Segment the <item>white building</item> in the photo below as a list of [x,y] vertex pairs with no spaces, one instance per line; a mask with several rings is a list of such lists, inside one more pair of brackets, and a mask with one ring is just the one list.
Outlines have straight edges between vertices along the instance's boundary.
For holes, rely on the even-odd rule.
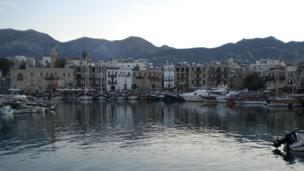
[[164,67],[164,88],[174,88],[175,86],[174,82],[175,80],[175,66],[172,64],[168,64],[168,61],[167,63]]
[[149,64],[147,62],[134,60],[134,61],[127,62],[116,60],[112,60],[114,61],[110,61],[105,64],[109,67],[117,67],[123,69],[131,69],[131,70],[135,68],[135,67],[139,67],[140,70],[144,70],[148,69]]
[[255,64],[250,64],[250,71],[253,72],[257,73],[258,75],[263,76],[264,73],[269,70],[273,68],[284,67],[287,65],[283,62],[285,61],[280,60],[270,59],[259,59],[261,60],[257,60]]
[[52,60],[51,56],[43,56],[41,62],[41,63],[43,67],[50,67],[52,62]]
[[18,55],[14,57],[13,60],[14,63],[17,68],[22,64],[25,64],[27,68],[28,67],[35,67],[36,65],[36,60],[34,58],[30,57],[23,56],[19,55]]
[[118,67],[115,67],[107,69],[106,74],[107,72],[107,78],[106,87],[107,91],[128,90],[132,89],[133,81],[133,73],[132,69],[122,69]]
[[81,66],[83,63],[83,59],[79,58],[67,58],[66,61],[66,66]]
[[285,70],[286,80],[286,86],[288,86],[295,87],[297,83],[297,67],[295,66],[286,66]]

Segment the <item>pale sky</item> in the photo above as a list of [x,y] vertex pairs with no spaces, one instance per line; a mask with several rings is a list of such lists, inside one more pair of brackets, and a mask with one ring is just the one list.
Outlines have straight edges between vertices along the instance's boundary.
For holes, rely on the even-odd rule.
[[304,41],[304,0],[0,0],[0,28],[10,28],[22,30],[32,29],[49,34],[54,38],[60,41],[67,41],[85,36],[96,38],[102,38],[110,40],[119,40],[131,36],[139,36],[151,42],[156,46],[160,46],[164,44],[178,48],[201,47],[214,47],[231,42],[236,42],[244,38],[249,38],[273,36],[286,42],[291,40],[300,41]]

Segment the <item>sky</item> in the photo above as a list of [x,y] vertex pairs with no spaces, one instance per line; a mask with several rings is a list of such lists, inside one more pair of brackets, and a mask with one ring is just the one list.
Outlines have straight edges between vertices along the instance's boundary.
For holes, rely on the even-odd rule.
[[82,37],[102,38],[110,40],[118,40],[126,38],[130,36],[138,36],[143,38],[158,46],[167,45],[177,48],[204,47],[216,47],[226,43],[235,42],[244,39],[273,36],[285,42],[292,41],[304,41],[304,0],[0,0],[0,28],[11,28],[21,30],[33,29],[48,34],[57,40],[64,42]]

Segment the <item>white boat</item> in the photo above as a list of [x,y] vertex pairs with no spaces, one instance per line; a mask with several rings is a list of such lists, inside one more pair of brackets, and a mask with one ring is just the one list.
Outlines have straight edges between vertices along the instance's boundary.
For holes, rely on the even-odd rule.
[[265,104],[266,100],[264,97],[257,95],[243,95],[238,98],[236,99],[235,100],[237,106],[252,106],[256,107],[263,106]]
[[115,95],[114,99],[117,100],[126,100],[127,96],[126,98],[126,95],[122,94],[118,94],[116,95]]
[[277,148],[282,145],[285,145],[286,148],[293,151],[304,152],[304,132],[295,131],[288,134],[283,138],[274,142],[273,146]]
[[127,100],[138,100],[139,99],[139,95],[132,93],[134,94],[130,94],[127,96]]
[[91,95],[89,94],[82,94],[78,96],[78,100],[83,101],[91,101],[95,98]]
[[273,107],[286,108],[301,107],[302,105],[298,99],[291,97],[278,97],[269,99],[265,102],[265,106],[268,107]]
[[232,91],[226,94],[220,95],[218,95],[216,97],[216,99],[218,103],[227,103],[227,100],[232,97],[235,97],[241,93],[238,91]]
[[108,96],[105,94],[100,94],[96,95],[95,99],[96,97],[96,101],[97,100],[103,101],[108,99]]
[[2,105],[0,108],[0,115],[13,115],[13,110],[10,105]]
[[203,103],[208,104],[216,104],[217,102],[217,100],[216,95],[204,95],[206,96],[202,95],[201,98],[203,99]]
[[102,71],[100,74],[100,90],[99,94],[98,94],[95,96],[96,100],[103,101],[107,99],[108,99],[109,96],[103,92],[102,79]]
[[94,100],[94,97],[90,94],[89,93],[89,68],[87,60],[88,58],[86,52],[84,52],[82,56],[84,61],[84,80],[85,86],[84,93],[79,95],[78,98],[78,100],[83,101],[90,101]]
[[206,89],[202,89],[200,90],[196,90],[192,92],[186,93],[180,95],[185,101],[192,102],[203,102],[203,98],[200,96],[204,95],[208,95],[208,91]]

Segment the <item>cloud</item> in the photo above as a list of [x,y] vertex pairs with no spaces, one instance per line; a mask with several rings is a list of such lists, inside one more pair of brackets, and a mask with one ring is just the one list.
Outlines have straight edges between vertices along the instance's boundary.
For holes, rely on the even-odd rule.
[[5,10],[15,8],[15,6],[16,6],[14,1],[10,0],[0,0],[0,12],[5,11]]

